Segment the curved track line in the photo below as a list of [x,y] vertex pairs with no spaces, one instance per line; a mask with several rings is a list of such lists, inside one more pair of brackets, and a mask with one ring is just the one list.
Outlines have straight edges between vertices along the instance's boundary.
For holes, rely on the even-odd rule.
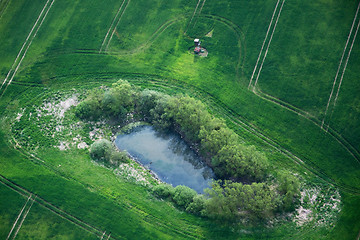
[[275,14],[278,7],[278,5],[280,1],[281,0],[278,0],[274,10],[273,13],[270,23],[265,36],[261,49],[259,53],[259,55],[256,62],[252,75],[248,86],[248,88],[249,90],[255,73],[257,68],[258,63],[260,59],[263,49],[265,45],[266,39],[267,41],[268,34],[270,31]]
[[[333,186],[337,187],[342,190],[356,195],[360,195],[360,189],[347,185],[337,183],[307,158],[305,162],[299,157],[290,151],[283,147],[277,142],[268,137],[260,131],[257,127],[250,124],[238,114],[231,109],[225,104],[219,100],[215,100],[217,99],[209,93],[193,85],[182,82],[180,83],[188,85],[187,90],[196,90],[196,92],[207,96],[207,99],[210,100],[217,110],[222,109],[225,116],[232,122],[239,127],[274,149],[303,167],[313,174],[320,178],[329,184]],[[132,82],[136,82],[136,77],[134,81],[134,76],[138,76],[140,79],[145,76],[151,77],[150,81],[147,77],[147,81],[152,83],[154,82],[159,85],[167,85],[181,89],[185,89],[184,87],[179,85],[173,84],[180,81],[173,79],[161,78],[160,76],[152,74],[134,73],[127,73],[113,72],[119,76],[123,76],[123,74],[130,76],[132,75],[131,80]],[[112,75],[108,75],[111,73],[91,73],[91,75],[97,74],[99,76],[109,76],[108,80],[109,79],[113,79],[115,77]],[[67,77],[72,74],[60,76],[63,77]]]
[[266,50],[261,64],[259,70],[256,80],[253,87],[253,91],[255,89],[261,72],[263,65],[264,62],[266,58],[273,36],[274,33],[280,16],[283,6],[285,2],[285,0],[283,0],[282,4],[279,11],[276,21],[274,25],[273,30],[268,43],[267,48]]
[[[146,42],[136,48],[131,50],[132,51],[127,50],[119,51],[106,51],[107,54],[114,55],[132,55],[142,51],[150,47],[155,40],[168,28],[180,21],[184,20],[186,18],[182,17],[178,17],[180,18],[177,18],[169,20],[161,25],[149,38]],[[79,53],[95,53],[92,51],[82,51]]]
[[315,125],[323,130],[324,132],[329,133],[331,137],[341,145],[343,149],[344,149],[356,160],[360,163],[360,154],[357,149],[356,149],[343,137],[333,129],[332,130],[329,126],[326,130],[322,128],[321,128],[321,124],[318,119],[314,118],[313,118],[306,113],[308,112],[303,112],[295,107],[286,103],[282,103],[282,100],[278,101],[274,100],[272,96],[268,96],[265,94],[258,91],[260,90],[255,90],[255,94],[259,97],[263,99],[273,103],[283,108],[293,112],[305,118],[310,121]]
[[[322,121],[321,128],[323,127],[324,123],[327,113],[332,97],[335,87],[342,63],[348,44],[350,40],[351,35],[353,30],[360,7],[360,0],[358,6],[354,19],[353,20],[353,21],[348,37],[342,54],[335,77],[332,88],[326,108],[324,115],[324,117]],[[356,39],[356,35],[355,33],[355,37]],[[346,67],[345,65],[345,67],[344,70]],[[350,51],[351,53],[351,50]],[[336,103],[336,100],[335,101]]]

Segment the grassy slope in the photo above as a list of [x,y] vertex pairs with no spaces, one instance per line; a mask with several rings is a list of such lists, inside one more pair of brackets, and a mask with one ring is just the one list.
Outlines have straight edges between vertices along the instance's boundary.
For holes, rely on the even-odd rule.
[[[220,99],[230,108],[287,148],[301,156],[308,164],[313,163],[337,182],[355,187],[359,185],[357,165],[339,145],[308,122],[267,102],[263,101],[241,88],[250,76],[275,4],[271,1],[260,3],[251,3],[243,2],[229,3],[222,1],[205,3],[203,14],[222,16],[226,19],[198,18],[197,27],[189,30],[188,36],[203,35],[214,28],[213,38],[204,38],[204,43],[211,53],[207,59],[197,59],[183,51],[192,45],[192,39],[182,35],[181,29],[185,29],[187,21],[180,21],[170,26],[156,38],[152,45],[135,55],[120,55],[115,58],[110,56],[76,53],[80,49],[99,49],[104,36],[120,4],[116,2],[97,5],[87,1],[62,1],[55,4],[25,59],[22,70],[14,81],[14,86],[9,89],[1,104],[5,107],[8,101],[16,99],[18,94],[24,91],[41,91],[41,89],[26,89],[15,85],[21,83],[29,82],[57,88],[64,80],[75,85],[87,78],[96,78],[100,76],[120,77],[127,73],[136,72],[150,74],[157,74],[182,81],[185,88],[190,88],[194,85]],[[139,10],[130,6],[145,6],[136,1],[129,3],[129,8],[124,16],[124,24],[119,27],[121,36],[130,36],[124,44],[114,39],[111,45],[112,50],[132,48],[134,41],[144,42],[154,29],[162,24],[162,19],[154,17],[161,16],[167,20],[172,19],[170,13],[159,7],[161,1],[146,7],[151,9],[145,18],[134,19],[132,15]],[[239,26],[244,35],[240,34],[240,41],[244,47],[241,51],[242,55],[239,74],[235,75],[240,52],[236,51],[237,41],[237,33],[225,19]],[[188,15],[196,5],[195,1],[183,1],[174,11],[173,15]],[[359,202],[358,198],[350,197],[349,203],[345,201],[346,209],[352,209]],[[143,24],[150,22],[153,17],[156,24],[152,25],[153,29],[144,29]],[[344,220],[345,224],[340,223],[338,232],[342,232],[349,220]],[[12,60],[0,65],[6,72]],[[359,226],[354,226],[349,235],[353,236]],[[132,21],[133,27],[127,28],[126,21]],[[348,219],[351,215],[349,211],[341,219]],[[284,10],[282,18],[292,14]],[[66,158],[60,154],[51,159]],[[85,175],[79,171],[78,181]],[[142,190],[128,195],[143,194]],[[137,35],[132,33],[139,30],[143,34]],[[21,23],[24,29],[31,27]],[[6,52],[6,48],[1,46],[2,52]],[[22,183],[28,184],[29,180],[23,180]],[[26,95],[19,99],[26,101]],[[69,167],[67,174],[73,173]],[[345,115],[345,111],[337,119]],[[239,9],[240,13],[232,9]],[[358,119],[355,115],[354,120]]]

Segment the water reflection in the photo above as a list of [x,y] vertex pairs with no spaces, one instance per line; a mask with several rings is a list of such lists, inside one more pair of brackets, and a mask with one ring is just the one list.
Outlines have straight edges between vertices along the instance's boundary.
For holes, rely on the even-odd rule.
[[204,188],[210,187],[208,186],[214,176],[213,171],[203,163],[200,159],[186,144],[177,134],[167,134],[156,132],[152,126],[141,126],[133,129],[130,133],[121,135],[116,138],[115,143],[119,149],[128,151],[127,152],[132,156],[155,173],[157,174],[162,181],[172,184],[173,186],[182,185],[188,186],[200,193],[202,193]]

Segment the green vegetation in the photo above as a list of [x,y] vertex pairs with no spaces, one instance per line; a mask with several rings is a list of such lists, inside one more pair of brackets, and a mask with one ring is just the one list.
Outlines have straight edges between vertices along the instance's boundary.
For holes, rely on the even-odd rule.
[[[224,0],[212,1],[176,0],[101,1],[3,0],[0,5],[0,175],[99,230],[91,234],[79,226],[44,209],[35,202],[18,233],[19,238],[49,239],[59,237],[74,239],[87,239],[109,237],[115,239],[357,239],[360,227],[360,190],[359,85],[355,80],[359,75],[359,36],[355,36],[360,14],[356,15],[358,1],[285,1],[280,15],[280,0],[268,36],[264,41],[277,1],[234,1]],[[229,224],[196,216],[174,208],[172,202],[159,200],[152,195],[148,188],[113,169],[94,164],[88,153],[88,147],[100,137],[108,139],[118,126],[104,124],[96,119],[79,123],[73,109],[66,109],[62,106],[74,95],[83,100],[88,89],[108,88],[119,79],[124,79],[141,89],[139,105],[126,107],[110,118],[115,122],[120,117],[129,122],[136,118],[150,122],[166,120],[152,114],[157,101],[157,113],[163,112],[166,106],[163,95],[185,94],[203,102],[211,113],[226,123],[214,122],[220,129],[199,129],[199,136],[215,140],[212,146],[198,139],[198,149],[210,164],[220,163],[215,156],[220,152],[221,133],[231,142],[234,131],[239,137],[243,152],[251,151],[250,145],[255,145],[260,161],[266,156],[268,163],[265,171],[255,172],[250,180],[261,184],[257,176],[267,175],[283,196],[278,199],[286,210],[293,196],[299,194],[293,175],[300,180],[301,197],[295,205],[295,215],[287,219],[275,216],[276,221],[245,226],[240,222]],[[0,238],[6,238],[27,198],[2,185],[0,189]],[[228,183],[227,195],[232,196],[261,189],[263,199],[272,198],[268,188],[253,187],[249,189]],[[247,176],[257,162],[244,162],[236,161],[245,172],[234,173],[224,165],[219,164],[225,178]],[[197,58],[189,52],[195,37],[200,38],[210,54],[205,58]],[[207,206],[202,197],[194,197],[186,211],[203,213]],[[262,67],[254,93],[248,87],[260,52],[260,60],[256,71]],[[233,206],[244,207],[256,214],[269,214],[271,206],[249,208],[236,201]],[[110,93],[106,101],[117,104]],[[181,131],[188,132],[190,128],[181,129],[178,123],[172,122]],[[123,116],[136,109],[136,115]],[[226,130],[220,126],[226,124],[232,130]],[[241,155],[233,154],[234,158],[242,159]],[[105,38],[107,31],[113,38]],[[219,202],[227,202],[218,195]],[[129,165],[127,170],[138,168]],[[230,145],[228,149],[240,150]],[[344,51],[344,60],[339,62]],[[267,57],[261,64],[266,51]],[[350,35],[353,20],[354,28]]]
[[[208,192],[210,199],[200,198],[195,191],[184,186],[178,186],[171,190],[165,183],[153,190],[158,197],[170,197],[179,206],[191,212],[214,218],[220,218],[228,220],[232,220],[251,216],[265,218],[272,216],[276,208],[287,210],[293,209],[296,198],[300,196],[300,186],[298,178],[288,172],[282,172],[279,177],[279,190],[270,190],[269,183],[240,184],[232,181],[245,181],[266,180],[267,176],[268,161],[265,155],[260,153],[252,146],[248,147],[240,143],[236,134],[226,126],[223,121],[210,115],[203,103],[188,96],[170,96],[147,90],[140,91],[130,85],[127,81],[119,80],[110,89],[101,91],[97,89],[89,93],[87,98],[76,107],[75,112],[78,116],[84,119],[103,119],[107,120],[116,119],[120,123],[127,123],[131,120],[136,121],[150,117],[150,123],[161,129],[169,129],[182,135],[186,141],[196,149],[200,149],[203,157],[214,170],[219,179],[232,179],[224,184],[214,183],[212,187]],[[93,159],[107,162],[114,166],[122,161],[121,153],[115,151],[113,145],[109,140],[101,139],[91,145],[90,154]],[[192,201],[196,196],[196,202]],[[114,159],[114,155],[119,157]],[[222,210],[227,207],[227,211]]]
[[101,161],[113,166],[116,166],[124,162],[128,162],[128,158],[126,154],[126,153],[118,151],[117,150],[115,146],[109,140],[103,139],[101,139],[96,141],[91,145],[90,149],[90,153],[91,157],[95,160]]

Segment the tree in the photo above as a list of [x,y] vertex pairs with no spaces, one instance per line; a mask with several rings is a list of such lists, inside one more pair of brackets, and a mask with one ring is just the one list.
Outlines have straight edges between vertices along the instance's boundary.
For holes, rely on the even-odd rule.
[[174,120],[175,126],[187,139],[193,143],[199,142],[199,133],[201,126],[205,126],[210,121],[211,117],[206,109],[204,104],[197,100],[188,96],[182,96],[178,97],[174,97],[169,99],[167,108],[165,109],[165,113]]
[[277,178],[279,183],[278,188],[278,190],[282,196],[282,200],[283,204],[282,208],[287,211],[287,210],[291,210],[294,208],[294,204],[296,199],[296,197],[300,196],[300,183],[298,178],[294,175],[288,171],[283,171],[278,174],[278,178]]
[[191,203],[186,207],[186,211],[187,211],[194,214],[201,215],[201,216],[205,214],[204,209],[205,209],[205,205],[207,200],[203,195],[196,195],[193,199]]
[[140,92],[139,97],[137,108],[138,113],[141,117],[143,119],[150,122],[153,120],[152,117],[151,111],[155,109],[158,100],[164,97],[164,94],[151,90],[145,89],[144,91]]
[[91,90],[87,98],[76,106],[75,111],[76,116],[77,116],[82,119],[86,119],[95,120],[99,119],[102,115],[103,114],[102,101],[104,93],[105,92],[101,89],[96,89],[92,91]]
[[137,99],[138,91],[128,82],[123,80],[119,80],[111,86],[113,87],[105,93],[102,100],[103,109],[109,116],[118,120],[124,120],[127,114],[134,111],[135,103]]
[[206,203],[205,207],[207,215],[213,218],[217,218],[227,220],[232,220],[244,216],[252,218],[265,218],[272,215],[279,203],[278,195],[273,191],[264,183],[253,183],[249,185],[230,181],[220,182],[219,181],[214,183],[211,190],[207,190],[207,192],[211,198]]
[[208,125],[204,125],[200,127],[199,137],[201,140],[201,150],[204,155],[210,158],[214,156],[220,151],[223,146],[228,145],[232,145],[237,144],[238,136],[230,129],[226,126],[224,122],[219,119],[212,119]]

